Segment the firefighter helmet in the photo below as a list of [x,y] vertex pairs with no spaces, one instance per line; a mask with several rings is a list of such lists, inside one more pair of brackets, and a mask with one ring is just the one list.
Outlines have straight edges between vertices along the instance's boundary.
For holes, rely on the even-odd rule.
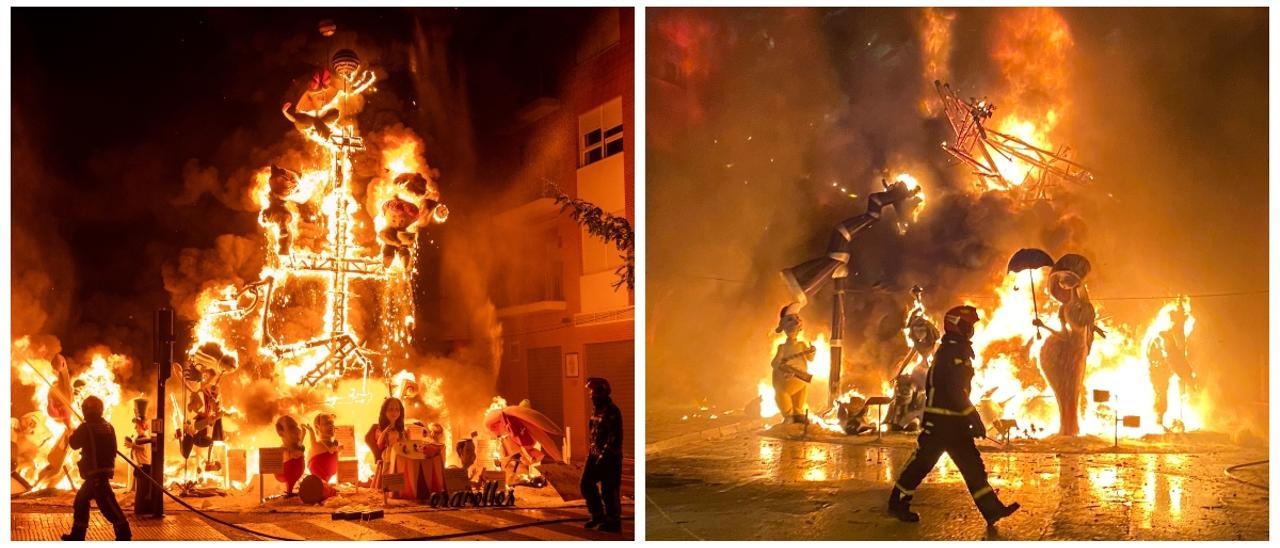
[[611,393],[611,388],[607,379],[596,377],[592,377],[587,380],[585,386],[591,392],[593,396],[598,394],[604,396],[609,396]]
[[102,400],[96,396],[90,395],[82,403],[82,413],[86,419],[99,418],[103,416],[104,412],[104,404]]
[[944,320],[944,328],[946,332],[960,335],[967,339],[973,336],[976,323],[979,321],[977,311],[974,307],[967,305],[962,305],[951,308],[946,314]]

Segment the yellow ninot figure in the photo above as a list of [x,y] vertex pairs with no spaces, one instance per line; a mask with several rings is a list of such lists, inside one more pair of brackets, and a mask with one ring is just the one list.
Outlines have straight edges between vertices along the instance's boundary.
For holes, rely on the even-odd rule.
[[800,303],[791,303],[780,310],[778,326],[774,329],[776,333],[786,333],[787,339],[777,347],[772,363],[772,380],[777,405],[782,415],[792,422],[802,424],[807,422],[806,414],[807,384],[813,377],[807,372],[804,364],[814,358],[815,348],[797,338],[802,328],[803,323],[798,313],[800,307]]

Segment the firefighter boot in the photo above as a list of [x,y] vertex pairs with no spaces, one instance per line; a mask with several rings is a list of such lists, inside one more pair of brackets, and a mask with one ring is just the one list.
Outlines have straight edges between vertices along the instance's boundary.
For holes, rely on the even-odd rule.
[[911,496],[903,494],[900,489],[894,487],[891,492],[888,504],[888,511],[890,515],[904,522],[918,522],[920,519],[920,515],[910,510],[910,504]]
[[603,516],[597,516],[593,515],[590,520],[584,523],[584,528],[589,529],[594,529],[604,524],[605,522]]
[[131,530],[128,521],[123,521],[120,523],[114,525],[115,539],[117,541],[131,541],[132,539]]
[[87,530],[87,526],[73,525],[71,532],[60,536],[61,540],[66,541],[84,541]]
[[988,527],[994,527],[997,521],[1011,515],[1020,508],[1020,504],[1016,502],[1009,505],[1005,505],[992,493],[987,496],[980,498],[977,502],[980,510],[986,521]]

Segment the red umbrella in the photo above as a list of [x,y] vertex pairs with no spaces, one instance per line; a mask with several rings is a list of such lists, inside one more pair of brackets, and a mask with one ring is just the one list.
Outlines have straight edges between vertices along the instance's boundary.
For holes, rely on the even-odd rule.
[[485,427],[492,433],[499,436],[508,435],[522,447],[531,448],[535,442],[539,443],[543,451],[555,461],[563,461],[558,446],[552,435],[562,435],[561,429],[545,415],[531,408],[518,406],[508,406],[504,408],[488,411],[484,421]]

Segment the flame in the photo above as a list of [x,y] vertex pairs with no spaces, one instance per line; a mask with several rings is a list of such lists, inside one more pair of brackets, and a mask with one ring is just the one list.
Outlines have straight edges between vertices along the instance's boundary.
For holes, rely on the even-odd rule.
[[[973,339],[976,356],[971,398],[989,424],[996,419],[1017,421],[1014,438],[1043,438],[1058,432],[1060,419],[1054,393],[1040,370],[1039,354],[1047,337],[1036,338],[1032,309],[1039,309],[1041,320],[1052,329],[1061,329],[1056,313],[1056,303],[1046,291],[1042,271],[1028,273],[1008,274],[992,290],[994,300],[978,299],[965,302],[979,310],[981,321]],[[1114,435],[1131,439],[1165,432],[1177,419],[1188,432],[1202,429],[1211,404],[1196,392],[1183,393],[1184,379],[1172,378],[1168,393],[1169,409],[1163,425],[1157,421],[1154,406],[1155,398],[1147,353],[1153,339],[1174,326],[1172,315],[1180,307],[1187,315],[1183,335],[1190,337],[1195,323],[1188,297],[1178,297],[1165,302],[1140,329],[1106,320],[1097,322],[1107,337],[1095,337],[1087,362],[1083,389],[1087,397],[1096,389],[1111,392],[1111,401],[1100,403],[1090,400],[1080,419],[1081,434],[1109,439]],[[813,344],[819,350],[806,369],[815,376],[810,386],[810,397],[817,396],[829,375],[830,347],[824,335],[818,335]],[[770,376],[766,376],[757,386],[763,419],[779,415]],[[833,432],[844,432],[833,410],[824,416],[810,416],[812,424]],[[851,387],[835,400],[845,404],[855,398],[866,398],[862,391],[872,387]],[[883,395],[893,394],[892,379],[885,378],[872,385]],[[1140,427],[1117,426],[1117,417],[1139,416]],[[1037,296],[1034,306],[1028,276],[1034,277]],[[912,303],[912,310],[928,315],[922,304]],[[1095,302],[1100,319],[1105,311],[1102,305]],[[774,339],[775,346],[785,340],[785,335]],[[902,331],[909,342],[909,328]]]
[[[1017,420],[1023,436],[1038,438],[1057,433],[1059,425],[1056,397],[1040,371],[1039,354],[1047,337],[1037,338],[1031,324],[1033,306],[1026,274],[1007,274],[996,290],[995,306],[968,302],[981,311],[982,321],[974,338],[974,348],[978,357],[971,395],[976,404],[983,398],[989,405],[979,407],[1002,419]],[[1164,432],[1174,418],[1181,418],[1187,431],[1201,429],[1207,403],[1192,395],[1182,395],[1176,378],[1169,388],[1170,411],[1163,426],[1157,422],[1154,407],[1155,398],[1147,352],[1151,340],[1172,325],[1171,312],[1182,304],[1189,315],[1185,330],[1188,336],[1194,324],[1188,298],[1180,297],[1165,303],[1141,331],[1105,320],[1097,322],[1107,337],[1095,337],[1087,362],[1083,389],[1087,398],[1095,390],[1107,390],[1113,395],[1109,403],[1096,403],[1090,397],[1080,423],[1082,434],[1108,438],[1117,433],[1116,416],[1138,416],[1142,425],[1137,428],[1118,427],[1119,438],[1133,438]],[[1054,329],[1061,327],[1039,271],[1031,271],[1035,277],[1042,322]],[[1095,301],[1100,318],[1104,315],[1104,307]],[[1025,348],[1024,352],[1008,352],[1008,348]]]
[[936,80],[949,81],[949,64],[951,53],[952,25],[955,18],[955,13],[937,8],[928,7],[923,9],[918,24],[921,40],[921,47],[923,78],[925,84],[922,94],[923,98],[919,104],[921,113],[929,117],[937,116],[939,108],[932,82]]
[[[217,382],[224,411],[254,410],[247,400],[252,385],[266,381],[277,393],[280,415],[289,414],[301,423],[310,423],[318,412],[337,414],[337,425],[364,424],[377,414],[386,393],[370,389],[369,377],[406,384],[412,379],[418,401],[435,411],[431,418],[445,425],[445,443],[452,435],[443,379],[405,369],[392,376],[390,370],[409,363],[414,316],[411,266],[398,260],[389,267],[383,263],[381,243],[371,236],[370,221],[378,230],[385,226],[381,205],[398,195],[394,177],[403,173],[429,174],[423,141],[402,125],[384,131],[378,143],[360,136],[356,116],[363,106],[363,94],[376,89],[374,73],[365,71],[344,77],[331,92],[297,101],[300,113],[313,116],[337,109],[340,115],[325,128],[305,127],[302,133],[308,144],[302,154],[290,155],[288,168],[299,174],[296,186],[285,196],[271,195],[271,165],[254,170],[247,198],[262,211],[273,205],[287,211],[288,222],[272,222],[287,215],[259,214],[258,223],[266,242],[259,279],[240,279],[235,272],[207,282],[195,300],[192,345],[182,362],[189,362],[205,345],[213,344],[237,363]],[[106,415],[121,437],[134,432],[132,407],[121,405],[136,395],[155,400],[156,395],[125,394],[115,373],[130,370],[128,359],[107,350],[93,354],[82,372],[72,366],[73,381],[83,382],[72,403],[76,407],[91,394],[104,400]],[[33,387],[34,399],[44,423],[35,425],[41,441],[60,438],[67,426],[45,416],[56,374],[49,360],[34,356],[29,338],[14,340],[15,380]],[[253,425],[234,418],[222,421],[226,440],[213,445],[211,458],[225,463],[231,451],[245,450],[247,478],[258,473],[257,449],[281,444],[272,424]],[[369,349],[364,373],[315,370],[331,356],[326,338],[344,333]],[[230,481],[225,464],[219,471],[199,470],[193,465],[209,453],[199,449],[186,464],[175,448],[164,466],[169,478],[243,488],[247,482]],[[173,433],[182,431],[193,395],[180,379],[171,379],[169,392],[158,396],[167,404],[165,443],[176,445]],[[360,144],[373,145],[380,154],[384,175],[361,187],[354,176],[352,155],[343,151]],[[25,477],[33,477],[48,461],[51,444],[46,442],[34,459],[19,466]],[[362,479],[373,475],[373,456],[363,442],[354,443]],[[449,212],[440,204],[417,222],[444,222]],[[289,307],[289,318],[274,318],[272,314],[281,307]],[[378,291],[369,291],[370,284],[356,285],[353,280],[378,282]],[[440,199],[433,180],[428,179],[431,199]],[[372,299],[371,293],[380,301],[356,305],[355,298]],[[57,487],[69,488],[69,481],[63,476]],[[351,300],[335,313],[340,298]],[[285,236],[293,236],[289,246],[282,246]],[[307,392],[306,385],[317,385],[316,393]]]
[[[997,130],[1043,149],[1052,150],[1059,122],[1070,110],[1070,87],[1074,44],[1069,26],[1061,15],[1053,8],[1026,8],[1004,12],[998,22],[991,56],[1002,76],[1003,86],[994,94],[995,104],[999,105]],[[1024,185],[1033,167],[1017,158],[1004,156],[993,151],[996,166],[1005,181],[986,179],[987,190],[1009,190],[1004,181],[1015,187]]]
[[906,172],[901,172],[894,177],[894,182],[903,182],[910,191],[915,191],[915,197],[908,202],[915,202],[910,207],[910,219],[909,223],[901,222],[899,227],[901,232],[905,232],[908,224],[914,224],[918,221],[920,216],[926,205],[926,195],[924,189],[919,182],[916,177]]
[[[983,126],[1032,146],[1058,154],[1066,154],[1066,149],[1052,145],[1061,140],[1059,122],[1070,113],[1071,103],[1072,62],[1074,57],[1074,43],[1069,25],[1059,12],[1051,8],[1023,8],[1002,11],[994,27],[990,59],[1001,76],[990,92],[992,100],[973,100],[978,108],[998,107]],[[926,82],[945,79],[950,54],[952,14],[927,8],[922,14],[918,28],[922,45],[922,58]],[[1043,172],[1025,160],[978,142],[985,151],[971,151],[977,157],[990,156],[1000,177],[977,176],[974,187],[978,191],[1008,191],[1025,187],[1030,180],[1042,181]],[[938,103],[928,99],[920,105],[925,115],[937,115]]]
[[[58,375],[50,361],[32,356],[29,337],[23,337],[13,341],[13,360],[22,366],[11,369],[17,373],[15,381],[33,387],[36,410],[31,417],[39,417],[30,432],[13,432],[13,441],[20,449],[30,443],[34,451],[30,462],[18,462],[18,472],[38,489],[46,487],[62,490],[71,490],[71,483],[65,474],[54,474],[54,483],[36,481],[38,472],[47,466],[56,443],[67,431],[67,426],[46,413],[50,400],[59,398],[51,393],[50,383],[57,383]],[[122,390],[115,376],[115,370],[129,370],[133,365],[127,356],[94,350],[89,357],[89,365],[71,378],[72,386],[80,385],[73,393],[70,404],[73,410],[71,423],[73,427],[81,422],[78,416],[84,400],[94,395],[103,401],[105,418],[120,432],[132,431],[129,414],[112,412],[122,402]],[[75,452],[68,449],[62,467],[74,474]],[[76,371],[75,363],[68,363],[69,371]]]

